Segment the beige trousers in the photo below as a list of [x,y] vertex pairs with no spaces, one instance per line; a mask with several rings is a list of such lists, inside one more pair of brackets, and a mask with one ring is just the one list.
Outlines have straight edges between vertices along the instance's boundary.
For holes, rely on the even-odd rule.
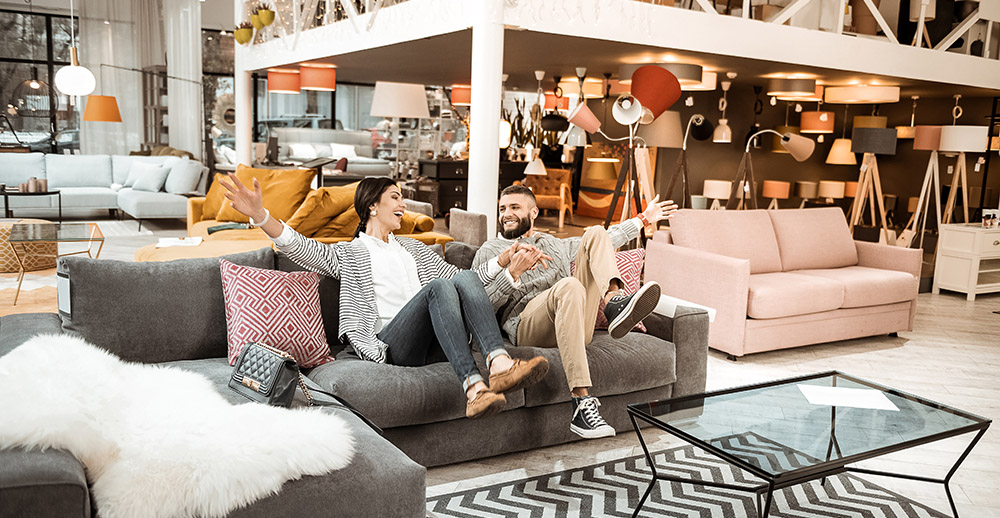
[[529,301],[522,312],[517,334],[518,346],[547,347],[558,346],[569,388],[588,388],[592,385],[585,347],[593,339],[595,320],[600,302],[606,293],[611,280],[620,278],[610,238],[604,228],[597,226],[588,229],[584,234],[576,256],[576,267],[573,277],[564,278]]

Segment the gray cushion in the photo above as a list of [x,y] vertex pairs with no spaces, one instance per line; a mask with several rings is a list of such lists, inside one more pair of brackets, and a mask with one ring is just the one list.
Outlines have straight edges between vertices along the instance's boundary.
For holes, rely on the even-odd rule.
[[4,355],[36,335],[40,334],[61,332],[61,321],[56,313],[26,313],[9,315],[0,318],[0,356]]
[[91,514],[91,502],[83,465],[70,453],[62,449],[36,450],[29,451],[22,448],[0,449],[0,516],[7,518],[88,518]]
[[[337,360],[314,368],[308,373],[309,377],[326,390],[346,399],[378,425],[384,428],[451,420],[465,418],[466,398],[459,381],[451,365],[444,361],[420,367],[405,367],[378,363],[362,360],[351,354],[344,353],[338,356]],[[505,411],[521,407],[524,401],[522,390],[506,394],[507,400]],[[481,367],[481,373],[487,371]]]
[[182,159],[171,166],[163,189],[168,193],[181,194],[197,191],[204,167],[200,162],[188,159]]
[[117,206],[131,216],[138,219],[159,218],[186,218],[188,198],[180,195],[161,192],[150,192],[125,188],[117,193]]
[[112,183],[112,174],[111,159],[109,155],[69,155],[47,154],[45,158],[46,177],[50,188],[76,187],[108,187]]
[[[63,209],[76,208],[95,208],[100,209],[109,208],[118,208],[117,200],[118,194],[107,186],[101,187],[68,187],[61,189],[61,196]],[[52,207],[57,207],[57,199],[52,197]]]
[[[125,360],[152,363],[175,360],[224,357],[227,353],[226,322],[218,258],[136,263],[75,257],[64,257],[59,260],[59,274],[69,276],[69,314],[63,314],[63,329],[80,335],[85,339],[118,355]],[[224,257],[233,263],[260,268],[273,268],[274,261],[272,249],[268,248]]]
[[463,269],[471,269],[475,255],[480,246],[473,246],[460,241],[454,241],[446,244],[444,257],[446,261]]
[[[591,394],[596,396],[617,395],[671,384],[676,380],[674,344],[646,334],[633,332],[618,340],[613,339],[605,331],[597,331],[592,342],[586,346],[592,383]],[[541,382],[525,389],[525,406],[531,407],[570,401],[570,390],[558,350],[554,346],[550,348],[518,347],[508,348],[514,358],[526,358],[540,354],[548,359],[550,366],[549,373]]]
[[21,183],[26,183],[30,177],[42,178],[46,178],[45,173],[45,155],[41,153],[0,153],[0,182],[10,186],[16,187]]
[[137,163],[133,164],[131,171],[125,185],[127,187],[131,187],[135,190],[154,192],[158,192],[162,191],[167,178],[170,172],[170,168],[163,166],[158,166],[151,164]]

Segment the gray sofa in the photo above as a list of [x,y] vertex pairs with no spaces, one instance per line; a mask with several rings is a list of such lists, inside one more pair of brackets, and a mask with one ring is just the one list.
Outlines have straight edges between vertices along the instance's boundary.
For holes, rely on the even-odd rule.
[[[279,140],[279,162],[306,162],[318,157],[340,158],[344,155],[335,156],[330,144],[353,145],[355,157],[349,157],[345,174],[351,176],[387,176],[390,172],[390,161],[373,157],[372,137],[369,131],[357,131],[326,129],[298,128],[275,128],[271,130]],[[301,152],[309,149],[313,151],[308,153]]]
[[[32,177],[47,179],[49,190],[58,189],[61,193],[62,212],[71,214],[75,211],[120,210],[136,219],[186,218],[187,200],[183,193],[196,192],[204,194],[209,170],[199,163],[171,156],[75,155],[32,153],[24,154],[0,153],[0,183],[15,187]],[[184,167],[178,167],[176,175],[172,167],[163,191],[153,192],[118,187],[125,183],[134,162],[150,163],[169,166],[183,163]],[[58,199],[53,196],[9,197],[9,202],[16,217],[24,214],[47,217],[56,216],[58,209]],[[187,166],[193,166],[198,175],[195,179]]]
[[[508,395],[508,409],[486,420],[465,419],[465,398],[447,362],[412,368],[371,363],[342,352],[342,346],[334,342],[332,349],[338,360],[305,372],[310,381],[347,399],[386,431],[383,438],[346,413],[358,440],[357,454],[351,466],[327,475],[287,482],[280,493],[235,512],[233,516],[300,516],[315,512],[323,516],[424,516],[425,468],[578,440],[568,427],[571,414],[569,394],[557,349],[510,348],[516,358],[542,353],[551,363],[550,374],[537,385]],[[0,356],[40,332],[74,332],[128,360],[177,366],[207,375],[231,402],[244,402],[225,386],[231,371],[226,359],[226,324],[217,259],[193,259],[168,262],[130,263],[67,256],[59,262],[60,276],[70,295],[60,300],[60,314],[14,315],[0,318]],[[633,333],[618,341],[600,331],[588,349],[596,395],[601,397],[603,416],[623,434],[630,430],[625,404],[704,391],[706,375],[708,318],[703,310],[679,307],[673,318],[652,315],[646,322],[650,334]],[[92,516],[82,465],[62,451],[28,452],[16,448],[0,450],[0,516]],[[290,271],[301,269],[267,248],[226,257],[239,264]],[[327,337],[336,336],[339,281],[324,277],[319,288]],[[460,266],[470,264],[476,248],[454,242],[447,247],[446,259]]]

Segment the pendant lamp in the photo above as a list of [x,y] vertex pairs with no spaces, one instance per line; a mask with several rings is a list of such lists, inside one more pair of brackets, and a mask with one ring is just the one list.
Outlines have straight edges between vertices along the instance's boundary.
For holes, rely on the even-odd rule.
[[727,106],[727,97],[728,91],[731,85],[731,81],[723,81],[721,84],[723,91],[723,96],[719,101],[719,108],[722,113],[722,116],[719,120],[719,124],[715,129],[713,133],[713,143],[732,143],[732,130],[728,125],[728,121],[725,114]]
[[85,96],[91,94],[96,87],[96,79],[92,72],[79,64],[77,44],[75,36],[73,0],[70,0],[70,18],[71,40],[72,47],[70,48],[71,58],[71,64],[63,67],[57,71],[54,80],[57,90],[66,95],[73,96]]
[[849,106],[845,106],[844,124],[841,138],[836,139],[833,144],[826,160],[826,164],[837,165],[857,165],[857,159],[855,154],[851,150],[853,140],[846,138],[846,132],[848,117],[848,112]]

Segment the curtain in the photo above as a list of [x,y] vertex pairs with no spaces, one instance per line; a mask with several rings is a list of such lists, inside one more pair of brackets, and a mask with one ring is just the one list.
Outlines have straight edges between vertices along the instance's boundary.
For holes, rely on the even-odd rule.
[[163,3],[164,34],[167,59],[168,86],[168,97],[169,143],[171,147],[191,152],[200,160],[203,155],[203,143],[205,135],[202,93],[202,67],[201,2],[197,0],[169,0]]

